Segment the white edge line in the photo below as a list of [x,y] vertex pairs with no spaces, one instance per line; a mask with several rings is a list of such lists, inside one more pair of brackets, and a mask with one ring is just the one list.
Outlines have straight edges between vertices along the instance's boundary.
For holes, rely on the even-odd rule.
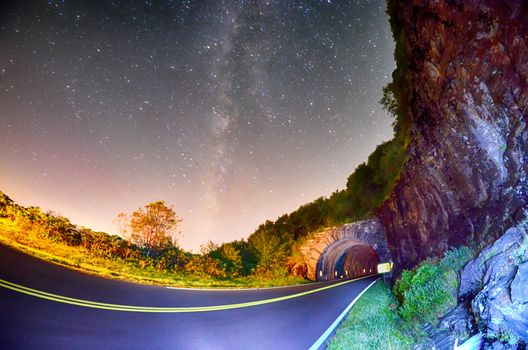
[[340,323],[341,321],[347,314],[354,305],[359,299],[373,284],[377,282],[381,278],[378,278],[369,285],[358,295],[354,299],[330,326],[318,339],[308,350],[316,350],[320,348],[320,347],[329,336]]

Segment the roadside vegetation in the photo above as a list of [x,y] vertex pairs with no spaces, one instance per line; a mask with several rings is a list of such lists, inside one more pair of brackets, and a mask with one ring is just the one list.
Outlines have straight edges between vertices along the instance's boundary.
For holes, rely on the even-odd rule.
[[[148,214],[143,217],[131,214],[135,219],[134,238],[130,241],[117,236],[95,231],[74,225],[66,218],[51,212],[44,212],[38,207],[25,208],[15,203],[6,195],[0,192],[0,243],[44,260],[88,273],[114,278],[150,284],[159,284],[186,287],[262,287],[297,284],[307,282],[303,278],[295,277],[283,269],[272,274],[255,274],[253,270],[247,271],[243,268],[255,263],[255,253],[249,251],[247,244],[234,242],[221,248],[211,243],[203,247],[203,254],[194,254],[183,250],[178,247],[174,238],[153,230],[156,224]],[[137,210],[146,214],[165,212],[167,218],[177,224],[178,218],[174,215],[171,219],[170,209],[160,202],[155,202]],[[151,237],[137,236],[147,232]]]
[[354,306],[346,319],[341,325],[334,336],[330,341],[327,349],[334,350],[395,349],[393,350],[408,349],[416,341],[411,330],[404,328],[408,325],[401,318],[395,310],[399,304],[391,292],[388,286],[380,280],[363,295]]
[[423,328],[426,323],[434,325],[438,322],[439,318],[457,305],[457,273],[475,255],[474,251],[466,247],[459,247],[446,252],[442,259],[424,261],[412,270],[404,270],[391,291],[387,285],[379,281],[367,291],[352,309],[346,320],[342,324],[329,344],[328,349],[332,350],[345,349],[363,349],[367,350],[392,349],[411,349],[412,345],[418,342],[424,337]]
[[474,251],[467,247],[460,247],[446,252],[440,261],[434,260],[426,260],[421,263],[413,270],[404,270],[394,286],[393,291],[401,305],[398,311],[402,318],[406,321],[417,326],[419,330],[423,324],[428,323],[435,324],[439,318],[457,305],[458,272],[468,261],[474,257]]

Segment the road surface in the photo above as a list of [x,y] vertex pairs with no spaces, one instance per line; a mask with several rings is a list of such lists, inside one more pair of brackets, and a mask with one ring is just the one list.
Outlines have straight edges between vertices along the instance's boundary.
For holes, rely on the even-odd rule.
[[106,279],[84,274],[38,260],[0,245],[0,349],[72,350],[77,349],[245,349],[309,349],[359,293],[377,278],[371,277],[338,285],[340,282],[267,289],[219,291],[189,290],[149,286]]

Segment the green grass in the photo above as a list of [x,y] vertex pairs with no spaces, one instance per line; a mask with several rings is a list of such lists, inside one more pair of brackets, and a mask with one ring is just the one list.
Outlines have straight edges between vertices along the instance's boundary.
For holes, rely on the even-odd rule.
[[328,350],[335,350],[343,349],[352,350],[371,350],[389,349],[400,350],[409,349],[416,340],[407,328],[405,330],[405,324],[395,311],[397,307],[397,301],[392,294],[389,288],[382,281],[378,281],[375,285],[370,288],[358,301],[329,343]]
[[392,289],[394,293],[381,281],[367,291],[352,309],[348,317],[342,324],[331,341],[328,349],[410,349],[412,345],[424,337],[423,328],[425,323],[436,324],[439,318],[457,305],[457,290],[458,286],[457,273],[474,255],[474,251],[466,247],[460,247],[446,252],[441,260],[426,260],[412,270],[404,270]]
[[10,220],[0,218],[0,244],[7,246],[42,260],[87,273],[103,277],[147,284],[163,285],[179,287],[214,288],[246,288],[279,286],[306,283],[302,278],[291,276],[276,278],[271,278],[253,276],[234,278],[216,279],[197,275],[180,273],[169,273],[149,266],[141,267],[122,259],[113,259],[94,256],[81,246],[70,246],[43,238],[33,230],[24,230]]

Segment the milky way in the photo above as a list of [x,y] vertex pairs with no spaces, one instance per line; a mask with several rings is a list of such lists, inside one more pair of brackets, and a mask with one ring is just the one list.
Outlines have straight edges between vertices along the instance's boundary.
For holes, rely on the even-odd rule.
[[117,230],[112,221],[118,212],[133,210],[151,201],[162,199],[173,205],[183,219],[181,245],[195,250],[205,240],[228,241],[247,236],[261,223],[317,198],[344,187],[348,175],[379,143],[392,137],[391,119],[378,104],[383,86],[388,82],[394,66],[392,40],[383,1],[61,1],[23,1],[0,10],[0,189],[21,203],[56,210],[78,224],[113,233]]

